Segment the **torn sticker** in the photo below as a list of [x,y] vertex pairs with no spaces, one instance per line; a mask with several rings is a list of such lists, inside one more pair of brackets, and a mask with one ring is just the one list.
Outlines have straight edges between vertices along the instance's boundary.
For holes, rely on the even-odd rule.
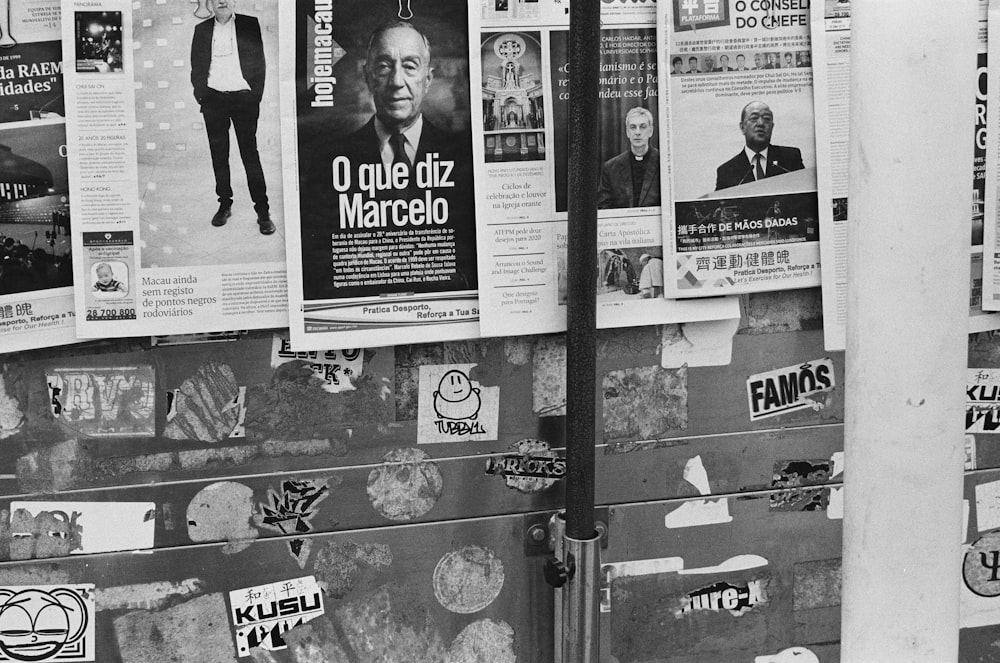
[[533,493],[542,491],[551,487],[560,479],[564,477],[566,472],[566,460],[558,457],[555,451],[550,450],[548,443],[540,440],[526,438],[515,443],[510,447],[518,453],[489,457],[486,461],[486,474],[502,476],[508,488],[512,488],[524,493]]
[[565,416],[567,395],[566,388],[566,365],[567,357],[565,335],[542,335],[536,343],[532,357],[532,375],[533,413],[540,417]]
[[986,597],[995,597],[1000,596],[1000,532],[991,532],[978,539],[965,554],[963,562],[963,578],[966,586],[976,595]]
[[964,449],[965,454],[964,469],[966,471],[971,471],[977,469],[976,456],[976,439],[974,435],[970,434],[965,434]]
[[195,440],[205,442],[218,442],[227,438],[234,429],[239,417],[239,410],[232,405],[239,395],[239,390],[233,370],[227,363],[211,360],[201,365],[195,373],[183,381],[175,393],[171,406],[174,411],[163,431],[163,437],[176,440]]
[[975,488],[977,527],[979,532],[1000,528],[1000,481],[994,481],[977,484]]
[[187,506],[187,516],[188,534],[193,542],[227,542],[221,551],[227,554],[240,552],[249,546],[258,537],[258,531],[250,525],[254,509],[252,489],[240,483],[225,481],[211,484],[198,492]]
[[285,632],[324,614],[322,591],[312,575],[300,578],[261,585],[229,592],[230,618],[235,631],[237,653],[240,658],[251,656],[251,649],[258,648],[273,651],[287,649],[283,636]]
[[842,520],[844,503],[843,492],[843,487],[831,488],[827,510],[827,518],[831,520]]
[[482,546],[471,545],[449,552],[440,559],[433,573],[433,586],[435,597],[442,606],[451,612],[459,614],[470,614],[482,610],[491,604],[499,594],[504,584],[504,567],[499,557],[491,550]]
[[774,490],[769,497],[769,510],[784,512],[815,511],[826,511],[829,501],[830,488],[822,485],[830,479],[832,469],[830,460],[789,460],[775,462],[771,486]]
[[753,663],[820,663],[819,658],[810,650],[804,647],[797,646],[789,648],[783,650],[774,655],[756,656]]
[[153,367],[148,365],[100,368],[54,368],[46,374],[51,413],[58,420],[83,435],[94,437],[151,437],[155,435],[155,379]]
[[750,376],[747,381],[747,386],[750,420],[753,421],[807,409],[819,410],[825,407],[825,398],[816,397],[834,388],[835,382],[833,362],[830,358],[822,358],[801,364],[782,368]]
[[969,433],[1000,433],[1000,369],[978,368],[970,368],[967,373],[966,426],[965,430]]
[[761,604],[767,603],[768,599],[766,588],[768,583],[767,579],[751,579],[744,584],[734,585],[727,582],[721,581],[709,586],[695,590],[682,597],[680,607],[674,611],[674,615],[678,618],[691,613],[701,611],[709,611],[718,612],[724,609],[734,616],[738,616]]
[[612,609],[612,597],[611,586],[614,580],[624,577],[633,577],[680,571],[683,567],[684,562],[682,557],[667,557],[606,564],[601,566],[600,604],[599,609],[601,613],[609,613]]
[[688,402],[687,369],[662,369],[656,365],[608,371],[602,379],[604,431],[604,441],[609,443],[643,440],[657,440],[669,435],[674,431],[687,429],[688,423]]
[[716,500],[694,499],[686,501],[678,508],[665,515],[664,524],[666,528],[677,528],[729,523],[733,520],[729,512],[727,498],[723,497]]
[[418,444],[451,442],[496,440],[498,435],[500,387],[485,387],[471,377],[475,364],[447,364],[443,365],[427,365],[419,367],[419,379],[417,433]]
[[0,661],[58,661],[62,663],[87,662],[95,661],[95,615],[94,584],[76,584],[57,586],[51,585],[31,587],[5,586],[0,588]]
[[235,409],[237,413],[237,419],[231,432],[228,437],[231,439],[240,439],[246,437],[246,433],[245,422],[247,410],[246,403],[246,396],[247,388],[244,386],[239,386],[237,395],[234,399],[224,410]]
[[293,361],[303,361],[308,363],[314,377],[322,383],[322,389],[329,393],[337,393],[355,390],[354,380],[362,375],[364,355],[363,349],[355,349],[297,352],[291,350],[289,340],[275,334],[272,338],[270,366],[274,368]]
[[767,566],[769,562],[766,558],[753,554],[742,554],[728,558],[716,565],[704,567],[695,567],[677,570],[679,575],[700,575],[724,573],[730,573]]
[[442,494],[443,479],[439,468],[426,452],[413,448],[392,449],[381,457],[382,463],[369,473],[366,490],[373,508],[382,516],[392,521],[408,521],[419,517],[430,511]]
[[61,548],[70,554],[85,554],[150,549],[154,546],[156,504],[149,502],[82,502],[14,501],[11,505],[11,559],[36,559],[55,556],[48,553]]
[[[268,503],[259,505],[261,512],[260,521],[261,525],[285,535],[292,534],[304,534],[312,531],[312,520],[315,516],[317,507],[329,494],[328,482],[324,479],[289,479],[281,483],[280,491],[268,490]],[[310,546],[306,546],[307,540],[299,538],[288,541],[290,553],[297,562],[304,562],[308,557]]]
[[702,321],[663,325],[661,336],[661,368],[668,368],[716,366],[725,366],[731,363],[733,337],[736,333],[740,322],[739,318],[724,320]]

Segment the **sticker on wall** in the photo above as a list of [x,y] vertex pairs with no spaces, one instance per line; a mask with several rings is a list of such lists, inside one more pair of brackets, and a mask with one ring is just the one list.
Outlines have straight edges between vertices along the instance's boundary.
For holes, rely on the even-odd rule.
[[1000,528],[1000,481],[992,481],[979,484],[975,486],[977,528],[979,532]]
[[832,471],[832,462],[826,458],[819,460],[786,460],[775,462],[771,487],[774,491],[769,495],[769,510],[774,511],[790,512],[805,511],[826,511],[829,501],[830,488],[822,485],[831,479]]
[[418,444],[451,442],[496,440],[498,436],[499,406],[500,387],[485,387],[471,377],[475,364],[448,364],[444,365],[424,365],[419,368],[418,425]]
[[173,396],[168,395],[167,424],[164,428],[163,438],[179,440],[195,440],[205,442],[219,442],[231,436],[237,425],[241,412],[240,390],[233,369],[224,362],[211,360],[204,363],[176,389],[172,390]]
[[0,587],[0,661],[57,661],[61,663],[95,662],[95,615],[94,584],[78,584],[64,586]]
[[[715,500],[707,499],[688,499],[678,508],[666,514],[664,523],[666,528],[676,528],[727,523],[733,521],[728,509],[728,499],[724,497]],[[710,495],[711,491],[707,473],[699,455],[688,460],[683,471],[683,476],[685,480],[697,489],[700,495],[705,496]]]
[[413,448],[392,449],[381,457],[382,463],[369,473],[366,490],[373,508],[382,516],[392,521],[408,521],[419,517],[430,511],[442,494],[443,478],[437,465],[425,451]]
[[975,470],[977,468],[976,457],[976,439],[974,435],[970,434],[965,435],[964,449],[965,453],[964,470],[969,471]]
[[1000,369],[976,368],[969,368],[967,375],[967,390],[965,431],[969,433],[1000,433]]
[[725,366],[731,363],[733,337],[737,331],[740,322],[739,318],[724,320],[700,321],[686,323],[666,324],[662,326],[661,347],[661,368],[717,366]]
[[187,508],[186,516],[189,536],[193,542],[226,542],[222,549],[222,553],[229,554],[238,553],[251,545],[258,535],[258,531],[250,525],[254,511],[253,490],[247,486],[236,482],[224,481],[211,484],[200,490],[192,499]]
[[287,645],[282,637],[285,632],[324,614],[322,591],[312,575],[300,578],[261,585],[229,592],[230,618],[235,631],[237,655],[241,658],[251,656],[251,649],[258,648],[273,651],[286,649]]
[[433,587],[435,596],[440,604],[452,613],[469,614],[477,612],[487,607],[497,598],[504,584],[504,568],[501,561],[492,550],[482,546],[470,545],[448,553],[440,559],[433,573]]
[[753,663],[820,663],[819,658],[810,650],[806,648],[797,646],[789,648],[783,650],[774,655],[756,656]]
[[825,406],[825,399],[816,397],[830,390],[835,386],[833,361],[827,357],[800,364],[749,376],[747,386],[750,420],[753,421],[807,409],[820,410]]
[[150,549],[154,547],[155,517],[155,504],[151,502],[71,502],[15,501],[10,504],[11,559],[22,560],[57,556],[45,553],[65,547],[64,554],[87,554],[133,550]]
[[1000,532],[991,532],[978,539],[965,554],[963,562],[963,577],[965,584],[974,594],[984,597],[995,597],[1000,596]]
[[[260,525],[284,534],[304,534],[312,531],[312,519],[315,515],[317,506],[329,495],[329,488],[325,479],[309,479],[297,480],[292,479],[281,482],[280,491],[269,490],[268,496],[269,504],[259,504],[262,514]],[[290,554],[303,567],[310,551],[305,539],[293,539],[288,542]]]
[[690,592],[682,598],[680,607],[674,611],[677,618],[693,612],[704,611],[718,612],[724,609],[734,616],[739,616],[755,607],[768,601],[768,596],[766,591],[767,579],[752,579],[743,584],[734,585],[723,581]]
[[566,460],[558,457],[555,451],[550,450],[548,443],[535,439],[527,438],[514,443],[511,447],[516,453],[490,457],[486,461],[486,474],[504,477],[507,487],[512,488],[524,493],[536,493],[551,487],[560,479],[564,477],[566,472]]
[[356,390],[353,381],[362,374],[364,354],[363,349],[353,349],[301,352],[291,351],[289,339],[276,335],[272,339],[272,344],[270,364],[272,368],[297,360],[307,362],[315,378],[321,382],[323,390],[332,393]]
[[155,435],[155,383],[153,367],[148,365],[100,368],[54,368],[46,374],[51,413],[55,418],[82,435],[93,437],[151,437]]

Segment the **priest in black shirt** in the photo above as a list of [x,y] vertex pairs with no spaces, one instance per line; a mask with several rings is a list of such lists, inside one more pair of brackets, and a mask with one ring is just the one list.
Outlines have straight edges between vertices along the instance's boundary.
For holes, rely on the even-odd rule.
[[628,112],[625,119],[626,131],[630,144],[629,149],[605,162],[602,168],[598,205],[600,209],[609,209],[655,206],[660,206],[659,150],[649,144],[654,130],[653,117],[648,109],[636,106]]

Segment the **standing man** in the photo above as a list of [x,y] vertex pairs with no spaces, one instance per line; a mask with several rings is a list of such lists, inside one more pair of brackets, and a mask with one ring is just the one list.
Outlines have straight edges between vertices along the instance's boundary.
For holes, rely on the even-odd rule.
[[211,221],[213,227],[225,226],[232,213],[233,194],[230,178],[229,154],[230,148],[230,125],[234,129],[258,223],[260,234],[269,235],[276,231],[270,216],[266,186],[257,146],[256,132],[265,79],[265,59],[259,23],[255,17],[235,13],[237,0],[208,0],[208,6],[214,13],[214,17],[201,22],[195,28],[191,49],[191,80],[195,97],[201,107],[209,142],[219,206]]
[[655,298],[663,296],[663,262],[661,258],[654,257],[649,254],[641,254],[639,262],[642,269],[639,279],[639,290],[640,298]]
[[716,190],[732,187],[804,168],[801,152],[798,148],[770,144],[774,125],[773,113],[767,104],[759,101],[752,101],[743,108],[739,125],[745,139],[745,146],[737,155],[717,168]]
[[644,107],[635,107],[628,112],[625,119],[626,131],[630,145],[629,149],[605,162],[602,167],[598,205],[599,209],[610,209],[653,206],[660,205],[659,151],[649,144],[654,129],[652,113]]

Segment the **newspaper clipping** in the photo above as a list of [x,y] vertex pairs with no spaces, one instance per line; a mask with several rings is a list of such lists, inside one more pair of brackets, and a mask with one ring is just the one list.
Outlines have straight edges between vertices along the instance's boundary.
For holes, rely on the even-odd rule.
[[[976,105],[976,157],[972,241],[973,246],[972,265],[973,290],[970,303],[973,307],[970,317],[970,331],[982,331],[1000,328],[1000,315],[984,315],[983,311],[1000,311],[1000,215],[1000,131],[988,131],[987,126],[998,127],[1000,122],[1000,86],[987,87],[988,62],[1000,63],[1000,40],[994,40],[987,45],[987,30],[1000,35],[1000,3],[996,0],[980,0],[981,18],[979,37],[978,87]],[[976,324],[983,317],[989,324]]]
[[409,343],[479,337],[475,221],[470,118],[469,45],[465,1],[453,0],[420,4],[399,1],[295,0],[281,19],[283,116],[294,119],[283,126],[287,154],[285,214],[291,228],[287,240],[291,277],[289,287],[292,347],[297,351],[396,343],[403,329]]
[[[848,158],[850,86],[850,44],[851,10],[849,0],[825,0],[811,6],[814,66],[814,93],[816,112],[817,166],[820,230],[824,239],[821,248],[823,266],[822,277],[825,349],[832,351],[846,349],[847,239],[849,214],[848,195]],[[974,161],[971,184],[973,192],[970,230],[970,261],[969,332],[977,332],[1000,328],[1000,315],[985,312],[991,296],[983,297],[984,288],[990,283],[989,276],[984,284],[983,253],[985,229],[987,247],[996,244],[987,237],[993,226],[984,227],[984,218],[990,218],[985,193],[987,185],[987,0],[980,0],[979,45],[976,66],[978,86],[974,102],[976,116]],[[995,305],[1000,308],[1000,297]]]
[[15,3],[0,13],[0,203],[0,353],[76,342],[70,226],[70,215],[59,0],[28,0]]
[[278,1],[268,0],[237,4],[223,0],[195,3],[112,0],[63,0],[63,60],[66,64],[70,172],[77,183],[70,195],[74,212],[73,241],[77,333],[82,337],[157,335],[278,327],[288,325],[283,235],[281,161],[278,95]]
[[[470,29],[479,39],[471,85],[481,97],[481,107],[473,118],[477,197],[481,204],[478,229],[483,335],[511,335],[562,331],[566,326],[568,173],[567,127],[570,74],[568,60],[568,3],[551,0],[538,2],[483,0],[469,4]],[[685,302],[664,299],[664,259],[660,215],[663,196],[660,173],[668,164],[660,118],[654,3],[612,0],[602,3],[600,123],[601,174],[599,188],[597,319],[600,328],[739,317],[738,304],[735,299],[717,298]]]
[[661,113],[671,128],[672,165],[662,176],[672,182],[673,213],[662,216],[671,269],[665,280],[668,297],[690,297],[799,288],[819,285],[820,265],[816,186],[816,168],[808,0],[761,2],[754,0],[665,0],[660,7],[660,39],[665,41],[660,88],[668,103],[661,103]]

